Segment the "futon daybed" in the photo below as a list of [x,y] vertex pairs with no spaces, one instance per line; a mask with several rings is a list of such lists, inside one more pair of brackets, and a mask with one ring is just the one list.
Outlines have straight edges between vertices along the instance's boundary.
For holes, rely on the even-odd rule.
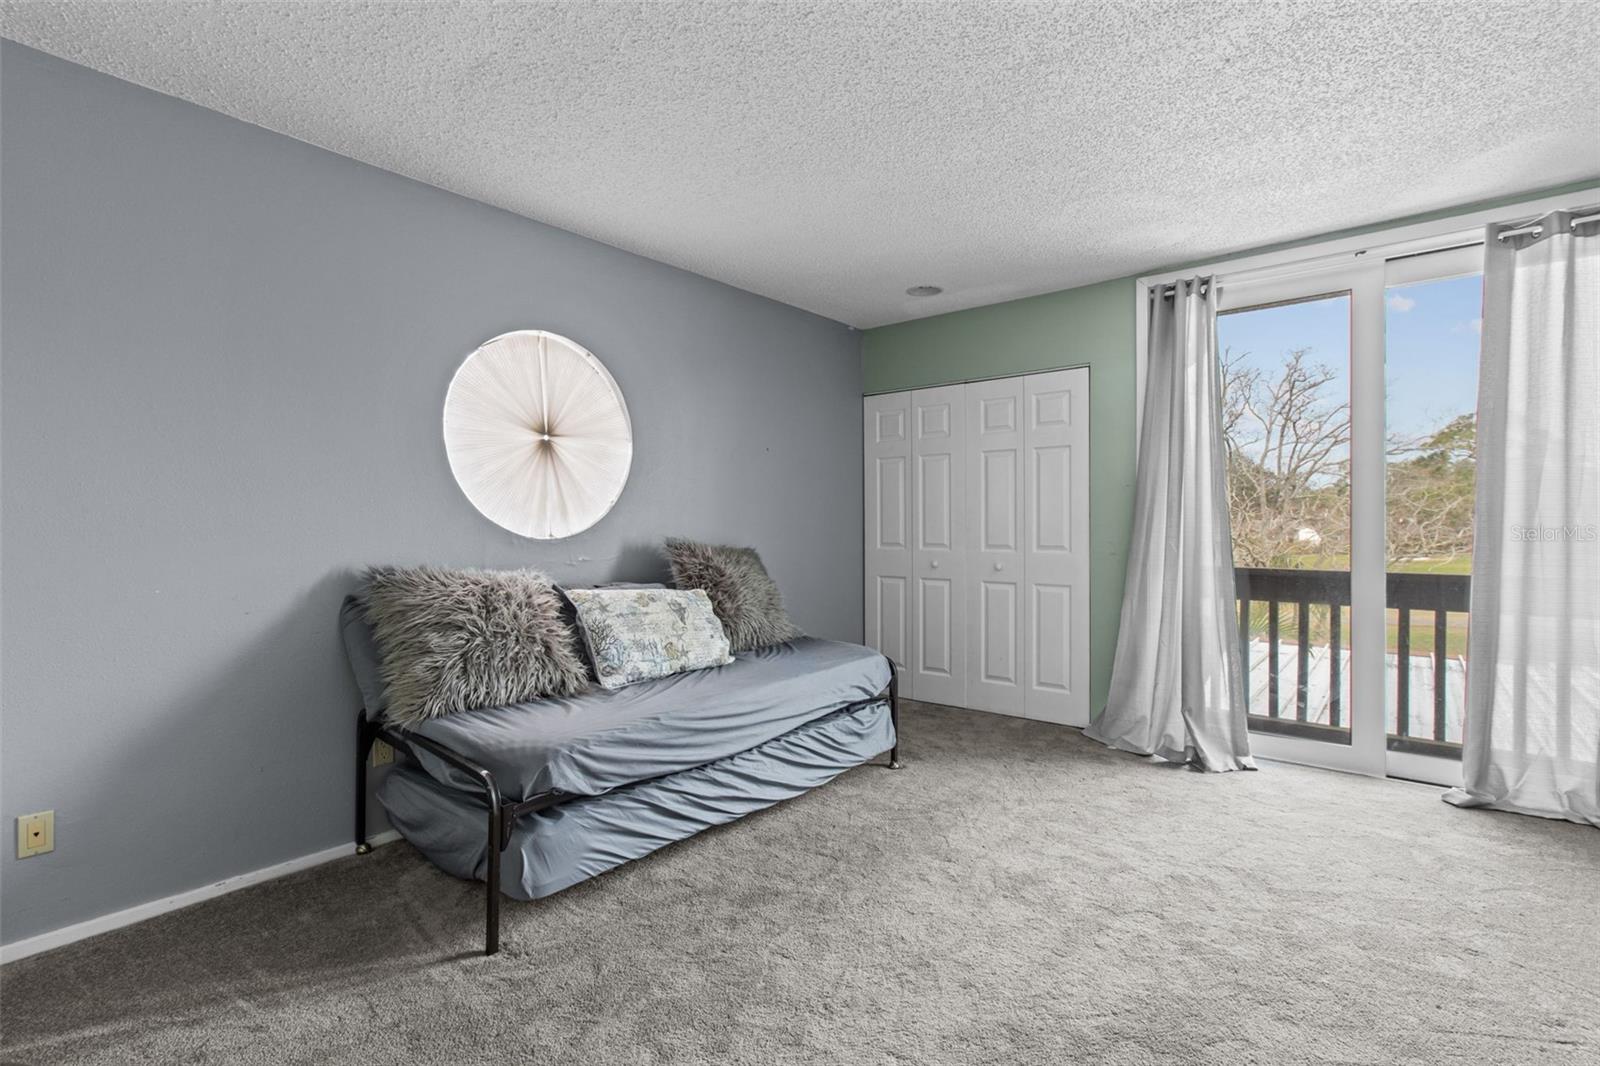
[[897,769],[899,715],[897,675],[890,660],[866,647],[805,637],[736,655],[731,663],[628,685],[449,715],[403,730],[384,722],[384,689],[373,634],[360,603],[352,596],[340,612],[345,645],[365,703],[358,718],[355,828],[358,853],[366,853],[367,763],[374,740],[386,740],[401,756],[376,793],[395,829],[443,870],[487,883],[485,953],[498,951],[499,894],[522,900],[539,899],[700,831],[801,794],[886,751]]

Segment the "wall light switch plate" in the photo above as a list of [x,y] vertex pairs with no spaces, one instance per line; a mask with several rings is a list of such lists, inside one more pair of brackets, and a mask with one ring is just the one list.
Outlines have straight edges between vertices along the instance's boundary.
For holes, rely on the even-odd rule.
[[394,750],[391,745],[381,740],[374,740],[371,751],[371,766],[376,767],[391,764],[394,760]]
[[45,811],[19,816],[17,820],[17,855],[19,859],[50,852],[54,849],[54,811]]

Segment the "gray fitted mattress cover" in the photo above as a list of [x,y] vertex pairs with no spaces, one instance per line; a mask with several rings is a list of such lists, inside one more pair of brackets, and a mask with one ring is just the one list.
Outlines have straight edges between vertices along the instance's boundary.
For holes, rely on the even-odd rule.
[[[704,765],[747,750],[848,705],[880,696],[889,682],[890,669],[884,656],[864,646],[803,637],[785,644],[738,654],[732,664],[644,682],[609,691],[596,688],[577,696],[546,699],[448,716],[419,725],[414,731],[443,744],[491,771],[504,798],[515,801],[553,790],[580,796],[600,795],[622,786]],[[422,769],[444,785],[480,793],[480,782],[423,750],[416,752]]]
[[[796,796],[895,746],[895,734],[887,702],[877,702],[816,718],[764,743],[712,763],[623,787],[603,796],[580,798],[518,819],[502,859],[500,887],[505,894],[524,901],[546,896],[693,834]],[[482,803],[410,766],[399,766],[384,779],[377,794],[395,828],[434,863],[460,878],[487,880],[486,813]]]

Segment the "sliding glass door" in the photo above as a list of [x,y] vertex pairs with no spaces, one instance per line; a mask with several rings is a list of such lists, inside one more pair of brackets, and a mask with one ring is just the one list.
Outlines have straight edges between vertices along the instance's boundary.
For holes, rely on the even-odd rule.
[[1482,304],[1482,247],[1475,246],[1390,261],[1386,266],[1384,310],[1386,355],[1385,423],[1386,651],[1385,691],[1387,770],[1395,776],[1459,785],[1475,494],[1475,433]]
[[1369,773],[1381,773],[1382,741],[1358,662],[1375,637],[1369,610],[1363,612],[1358,598],[1362,505],[1356,486],[1365,442],[1356,438],[1362,410],[1356,402],[1364,374],[1383,354],[1361,330],[1361,307],[1381,290],[1381,277],[1365,269],[1250,283],[1223,283],[1217,331],[1224,386],[1223,405],[1240,632],[1250,706],[1251,749],[1263,756]]
[[1363,262],[1257,282],[1223,280],[1218,330],[1241,642],[1249,692],[1252,749],[1264,757],[1449,783],[1458,776],[1472,504],[1471,443],[1476,394],[1476,355],[1481,249],[1469,248],[1436,255]]

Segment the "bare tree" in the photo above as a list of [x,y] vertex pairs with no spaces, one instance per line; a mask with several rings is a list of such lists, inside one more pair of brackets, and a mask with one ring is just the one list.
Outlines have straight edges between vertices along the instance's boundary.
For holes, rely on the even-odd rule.
[[[1251,365],[1250,354],[1225,350],[1221,360],[1223,399],[1222,421],[1227,449],[1229,496],[1235,564],[1242,567],[1344,568],[1349,561],[1349,480],[1350,408],[1339,373],[1308,358],[1309,348],[1288,351],[1276,371]],[[1470,413],[1453,418],[1434,431],[1415,437],[1392,435],[1387,443],[1387,534],[1391,561],[1454,558],[1471,552],[1475,467],[1475,419]]]
[[1307,556],[1349,557],[1348,449],[1350,440],[1349,402],[1337,395],[1338,376],[1330,367],[1310,361],[1307,348],[1287,352],[1280,372],[1274,376],[1247,365],[1249,353],[1224,352],[1222,360],[1223,424],[1228,454],[1229,491],[1236,565],[1252,567],[1304,565]]
[[1475,415],[1464,413],[1432,432],[1413,439],[1392,434],[1388,442],[1387,519],[1388,555],[1391,561],[1452,558],[1467,555],[1472,551],[1473,513],[1475,494]]

